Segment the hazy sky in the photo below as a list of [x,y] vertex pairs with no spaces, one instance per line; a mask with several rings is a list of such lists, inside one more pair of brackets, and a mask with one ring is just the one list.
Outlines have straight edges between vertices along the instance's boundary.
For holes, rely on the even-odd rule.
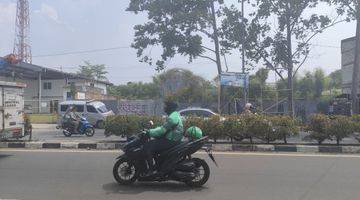
[[[130,0],[30,0],[31,34],[30,32],[33,58],[33,63],[39,65],[71,72],[75,72],[78,66],[85,60],[95,63],[106,65],[109,72],[108,77],[110,81],[116,84],[132,81],[149,81],[156,72],[150,67],[138,62],[135,50],[129,47],[133,39],[133,26],[146,20],[146,15],[136,15],[125,11]],[[355,33],[355,23],[343,23],[327,30],[312,41],[312,52],[302,70],[310,70],[317,67],[323,68],[327,73],[340,68],[340,41],[345,38],[352,37]],[[16,0],[0,0],[0,57],[12,52],[13,46],[15,25]],[[215,65],[207,60],[199,59],[188,65],[187,58],[177,57],[168,63],[169,67],[182,67],[191,70],[195,73],[203,76],[208,79],[212,79],[217,73]],[[123,47],[119,49],[111,50],[101,52],[45,57],[49,55],[106,48]],[[228,58],[229,71],[239,71],[242,63],[236,54]],[[325,11],[333,15],[337,14],[334,9],[326,9],[319,7],[319,12]]]

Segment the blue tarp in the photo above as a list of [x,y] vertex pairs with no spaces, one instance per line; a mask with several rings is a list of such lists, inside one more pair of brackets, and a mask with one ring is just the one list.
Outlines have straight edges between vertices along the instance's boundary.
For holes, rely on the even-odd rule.
[[4,66],[7,64],[9,63],[5,60],[0,58],[0,68],[6,67]]

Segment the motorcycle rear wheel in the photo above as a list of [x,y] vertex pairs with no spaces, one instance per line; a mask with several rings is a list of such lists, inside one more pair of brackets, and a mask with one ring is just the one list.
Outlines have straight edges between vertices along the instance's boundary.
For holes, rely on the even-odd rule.
[[86,136],[91,137],[93,136],[95,132],[94,128],[87,128],[85,131]]
[[208,180],[210,176],[210,170],[208,164],[202,159],[196,158],[192,158],[192,160],[195,164],[196,168],[196,176],[193,180],[187,181],[184,183],[191,187],[200,187],[204,185]]
[[114,164],[113,171],[113,175],[115,179],[119,184],[124,185],[128,185],[132,184],[137,180],[139,175],[138,171],[134,165],[134,164],[130,162],[127,158],[121,158]]

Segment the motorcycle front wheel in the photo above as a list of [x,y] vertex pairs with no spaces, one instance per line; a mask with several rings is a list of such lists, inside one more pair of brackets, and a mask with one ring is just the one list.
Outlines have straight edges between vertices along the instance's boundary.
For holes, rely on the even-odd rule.
[[202,159],[196,158],[192,158],[192,160],[195,164],[195,174],[197,176],[193,179],[189,181],[187,181],[184,183],[191,187],[200,187],[204,185],[208,180],[210,176],[210,170],[208,164]]
[[125,185],[129,185],[133,183],[137,180],[138,176],[138,173],[135,166],[126,158],[121,158],[114,164],[113,171],[113,175],[116,181],[120,184]]
[[64,129],[66,130],[63,130],[63,133],[65,137],[71,137],[72,133],[68,130]]
[[86,136],[91,137],[93,136],[95,132],[94,128],[87,128],[85,131]]

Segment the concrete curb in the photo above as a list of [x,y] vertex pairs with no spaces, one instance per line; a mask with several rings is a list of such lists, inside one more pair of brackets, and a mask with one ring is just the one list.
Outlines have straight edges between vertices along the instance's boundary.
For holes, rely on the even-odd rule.
[[[360,146],[329,146],[323,145],[319,146],[315,145],[278,145],[266,144],[268,145],[260,144],[207,144],[207,146],[212,146],[213,151],[234,151],[257,152],[290,152],[313,153],[355,153],[360,154]],[[89,143],[67,142],[7,142],[0,142],[0,149],[3,148],[38,149],[86,149],[109,150],[113,150],[120,149],[124,143]]]

